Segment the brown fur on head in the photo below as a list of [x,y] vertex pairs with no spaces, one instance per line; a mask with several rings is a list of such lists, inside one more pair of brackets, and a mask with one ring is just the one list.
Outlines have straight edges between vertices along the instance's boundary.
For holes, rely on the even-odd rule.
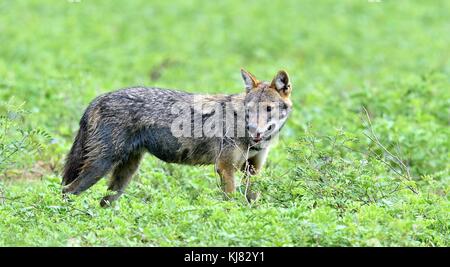
[[288,73],[284,70],[280,70],[272,80],[271,83],[264,81],[260,81],[252,74],[244,69],[241,69],[241,73],[247,93],[249,93],[253,90],[258,89],[270,88],[278,92],[281,97],[286,101],[290,102],[290,96],[292,89]]
[[284,124],[292,108],[292,103],[290,99],[292,88],[288,73],[281,69],[275,76],[270,83],[266,81],[260,81],[251,73],[241,68],[241,74],[244,81],[246,92],[245,100],[246,114],[246,124],[247,130],[254,144],[258,144],[262,141],[268,140],[279,131]]

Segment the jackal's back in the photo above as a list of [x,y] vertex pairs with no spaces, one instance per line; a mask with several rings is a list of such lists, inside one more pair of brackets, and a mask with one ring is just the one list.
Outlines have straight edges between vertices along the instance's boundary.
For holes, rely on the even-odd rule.
[[90,145],[91,149],[97,149],[102,146],[109,154],[118,159],[137,150],[147,150],[161,160],[172,163],[195,164],[213,164],[216,157],[220,150],[222,139],[217,137],[203,137],[175,136],[171,129],[173,122],[181,116],[172,110],[176,104],[177,108],[189,110],[194,105],[194,101],[203,101],[211,103],[218,103],[225,102],[236,96],[214,95],[200,95],[168,89],[136,87],[116,91],[99,96],[89,105],[85,117],[89,118],[88,124]]

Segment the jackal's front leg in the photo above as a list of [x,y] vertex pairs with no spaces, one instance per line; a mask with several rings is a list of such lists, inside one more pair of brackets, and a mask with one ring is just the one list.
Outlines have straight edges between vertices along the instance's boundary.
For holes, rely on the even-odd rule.
[[219,160],[216,167],[217,167],[216,171],[217,171],[220,177],[221,181],[221,185],[222,189],[226,195],[227,197],[230,193],[234,193],[236,191],[235,184],[235,167],[229,162],[223,160]]
[[242,170],[244,172],[244,176],[242,180],[243,187],[244,185],[245,187],[245,191],[244,193],[246,197],[248,202],[254,201],[258,199],[260,195],[259,192],[256,192],[252,190],[252,184],[250,178],[250,176],[254,175],[260,170],[256,170],[255,166],[248,161],[247,162],[243,167]]
[[249,202],[254,201],[258,199],[260,195],[259,192],[254,192],[252,189],[252,185],[250,180],[250,176],[256,175],[262,168],[264,164],[267,157],[268,151],[268,149],[265,149],[253,157],[248,159],[247,159],[246,163],[242,166],[242,172],[244,172],[243,184],[245,185],[245,195],[247,199]]

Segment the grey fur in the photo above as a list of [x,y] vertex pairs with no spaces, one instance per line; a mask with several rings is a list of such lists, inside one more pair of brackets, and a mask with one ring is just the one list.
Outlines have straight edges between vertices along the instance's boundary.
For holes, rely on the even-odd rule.
[[[117,193],[106,197],[100,202],[103,206],[117,199],[122,193],[138,166],[143,153],[147,151],[165,162],[193,165],[214,164],[223,180],[230,180],[234,169],[239,169],[260,154],[267,155],[266,150],[271,138],[263,139],[258,143],[253,142],[248,133],[244,136],[236,136],[237,128],[230,134],[226,128],[246,113],[240,104],[259,103],[265,101],[280,102],[288,115],[291,109],[290,100],[273,88],[266,82],[259,83],[252,75],[255,84],[253,90],[248,88],[244,93],[232,95],[201,95],[168,89],[140,87],[128,88],[104,94],[93,100],[86,110],[80,122],[80,128],[66,162],[62,183],[64,193],[79,194],[94,184],[114,168],[109,189]],[[175,105],[190,110],[190,136],[176,136],[171,130],[175,120],[180,119],[180,115],[173,112]],[[197,120],[204,126],[209,119],[221,115],[223,119],[223,129],[217,129],[226,135],[221,137],[205,137],[194,125]],[[224,107],[230,102],[233,113],[229,118],[217,111],[213,111],[212,107]],[[231,185],[223,187],[226,192],[233,190],[234,180]],[[204,110],[193,108],[200,102]],[[247,88],[248,82],[250,76],[245,76]]]

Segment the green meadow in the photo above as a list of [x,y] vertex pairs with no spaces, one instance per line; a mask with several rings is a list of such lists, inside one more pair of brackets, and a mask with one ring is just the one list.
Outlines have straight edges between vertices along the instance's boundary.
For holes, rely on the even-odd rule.
[[[0,2],[0,246],[450,246],[450,126],[450,1],[426,1],[331,1],[183,1],[85,1],[18,0]],[[61,174],[65,158],[75,137],[81,115],[91,100],[100,94],[122,88],[139,85],[171,88],[200,93],[239,93],[245,89],[239,72],[242,66],[262,80],[271,80],[278,70],[285,69],[291,77],[293,111],[262,172],[253,178],[255,189],[262,194],[257,202],[247,203],[243,184],[229,200],[224,200],[214,166],[190,166],[167,164],[148,154],[124,195],[109,208],[101,208],[98,201],[106,192],[107,177],[81,195],[65,200],[61,197]]]

